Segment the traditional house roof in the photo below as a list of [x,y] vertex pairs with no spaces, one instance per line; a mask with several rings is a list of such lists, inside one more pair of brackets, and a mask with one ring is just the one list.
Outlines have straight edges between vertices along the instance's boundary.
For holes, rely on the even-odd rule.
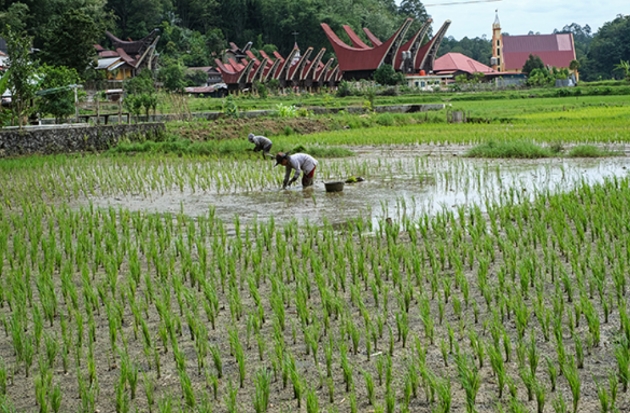
[[110,70],[114,70],[114,66],[118,67],[120,64],[124,64],[124,61],[119,57],[110,57],[106,58],[103,58],[98,60],[98,64],[96,68],[98,70],[103,70],[107,69]]
[[[403,39],[413,20],[414,19],[408,18],[389,39],[379,45],[372,47],[367,46],[364,42],[356,43],[356,35],[351,38],[353,45],[351,46],[347,44],[339,38],[327,23],[320,23],[325,33],[335,52],[342,73],[348,73],[348,76],[353,76],[361,72],[371,73],[378,68],[384,63],[394,65],[394,60],[403,41]],[[348,33],[353,31],[346,26],[344,30]]]
[[122,48],[126,54],[131,55],[131,56],[144,54],[142,53],[159,39],[159,29],[155,29],[142,39],[134,41],[132,40],[123,40],[118,38],[108,31],[106,31],[106,35],[111,41],[114,49]]
[[159,39],[159,29],[154,29],[149,35],[142,39],[136,41],[130,40],[125,41],[118,38],[108,31],[106,34],[111,40],[114,50],[108,50],[98,44],[94,45],[99,57],[97,68],[102,69],[113,70],[125,63],[134,70],[139,69],[146,66],[150,69],[154,67],[157,56],[155,52],[155,47]]
[[[207,85],[214,84],[222,82],[221,72],[218,68],[210,66],[205,66],[201,67],[187,67],[187,72],[192,72],[201,71],[207,74],[207,78],[206,83]],[[204,92],[199,92],[202,93]]]
[[343,76],[349,79],[366,78],[371,76],[374,71],[384,64],[391,65],[396,70],[400,70],[404,73],[419,72],[420,70],[431,71],[438,48],[451,22],[448,20],[443,24],[435,35],[425,43],[423,41],[433,21],[429,18],[415,34],[408,40],[404,42],[408,30],[413,20],[409,17],[388,40],[382,41],[364,27],[364,31],[372,46],[367,45],[347,24],[342,26],[350,40],[352,45],[346,44],[336,35],[328,24],[324,23],[320,24],[333,47],[339,63],[339,70]]
[[187,93],[199,95],[197,94],[206,94],[210,95],[219,91],[223,90],[227,91],[228,87],[225,83],[219,83],[211,85],[205,86],[190,87],[186,87],[184,91]]
[[210,66],[204,66],[200,67],[187,67],[187,70],[190,71],[198,71],[209,72],[213,70],[217,70],[214,67]]
[[571,33],[563,33],[561,34],[539,35],[529,35],[513,36],[503,35],[503,52],[504,68],[506,71],[513,70],[521,70],[530,55],[539,56],[545,65],[560,68],[568,68],[572,60],[576,59],[573,37]]
[[463,73],[472,74],[477,72],[486,73],[491,73],[495,71],[488,66],[460,53],[448,53],[435,60],[433,67],[434,74],[453,74],[458,72]]

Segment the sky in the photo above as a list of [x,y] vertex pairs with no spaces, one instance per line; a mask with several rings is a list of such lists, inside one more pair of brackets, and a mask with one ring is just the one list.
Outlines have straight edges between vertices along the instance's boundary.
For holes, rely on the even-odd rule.
[[[424,0],[424,4],[428,14],[433,18],[433,33],[436,33],[446,20],[451,20],[451,24],[446,33],[447,37],[452,36],[458,41],[464,37],[473,38],[485,36],[490,39],[492,35],[492,27],[497,9],[502,32],[514,35],[527,35],[530,31],[542,34],[552,34],[554,29],[560,30],[566,25],[576,23],[582,27],[589,25],[594,35],[604,23],[614,20],[619,14],[626,15],[630,14],[630,0],[609,0],[599,4],[591,0],[518,0],[482,1],[464,4],[452,4],[462,2],[458,0]],[[396,0],[399,5],[401,0]],[[451,5],[439,5],[449,3]]]

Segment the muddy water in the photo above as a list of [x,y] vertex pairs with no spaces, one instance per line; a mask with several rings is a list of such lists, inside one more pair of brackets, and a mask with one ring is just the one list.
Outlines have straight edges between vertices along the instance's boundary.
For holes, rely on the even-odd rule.
[[[375,225],[388,217],[399,221],[405,215],[412,219],[424,213],[434,214],[442,210],[477,204],[483,209],[487,203],[510,199],[531,198],[542,192],[568,191],[582,182],[594,184],[611,177],[626,177],[630,168],[630,158],[625,156],[597,159],[491,160],[468,159],[459,156],[465,148],[437,151],[383,150],[368,149],[359,151],[357,157],[350,162],[346,160],[323,160],[314,187],[303,191],[299,186],[289,190],[267,189],[256,191],[235,191],[225,194],[173,190],[160,194],[154,194],[148,199],[142,196],[95,197],[85,200],[99,207],[119,207],[150,212],[183,213],[192,217],[207,214],[210,208],[215,208],[215,215],[229,224],[237,215],[242,224],[255,220],[265,221],[272,217],[280,224],[294,219],[301,223],[319,224],[327,220],[334,224],[361,215],[372,220]],[[346,185],[341,193],[325,193],[324,181],[339,179],[337,175],[350,176],[353,167],[359,165],[367,171],[364,182]]]

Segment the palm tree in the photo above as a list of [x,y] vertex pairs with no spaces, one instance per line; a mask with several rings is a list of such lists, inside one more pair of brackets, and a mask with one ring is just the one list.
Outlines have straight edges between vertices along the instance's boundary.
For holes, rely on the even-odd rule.
[[569,65],[569,69],[575,76],[575,80],[578,81],[579,79],[579,75],[578,70],[580,66],[580,64],[578,60],[575,59],[571,61]]
[[620,63],[615,65],[614,68],[615,70],[619,70],[623,72],[626,79],[626,80],[630,81],[630,62],[628,61],[620,60]]

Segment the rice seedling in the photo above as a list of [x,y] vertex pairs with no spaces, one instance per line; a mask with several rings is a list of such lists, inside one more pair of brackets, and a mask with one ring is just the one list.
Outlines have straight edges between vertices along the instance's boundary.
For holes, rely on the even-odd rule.
[[507,377],[506,367],[502,356],[500,348],[496,345],[488,346],[488,354],[490,359],[490,363],[497,380],[498,390],[498,398],[501,399],[503,394],[503,390],[505,386]]
[[628,390],[628,383],[630,379],[630,351],[629,347],[624,340],[615,346],[615,355],[617,363],[618,375],[619,382],[621,383],[622,389],[624,393]]
[[581,382],[574,359],[571,357],[568,362],[564,364],[563,373],[569,384],[570,389],[573,397],[572,403],[573,407],[573,412],[576,413],[581,393]]
[[556,397],[552,402],[552,408],[553,406],[555,412],[558,413],[563,413],[567,412],[567,407],[566,402],[563,397],[561,393],[558,393]]
[[458,355],[456,358],[457,368],[459,377],[466,394],[466,411],[471,413],[475,411],[475,400],[481,384],[479,372],[474,364],[469,359],[466,355]]
[[153,407],[155,403],[155,383],[151,377],[144,372],[143,371],[142,376],[143,386],[147,402],[149,412],[153,412]]
[[307,413],[318,413],[320,408],[319,407],[319,403],[316,392],[311,388],[309,387],[307,391],[306,398],[306,407]]
[[231,380],[228,380],[227,392],[225,396],[225,401],[228,412],[233,413],[238,412],[237,399],[238,387],[234,386]]
[[[260,218],[207,208],[195,217],[188,216],[188,201],[172,207],[175,212],[157,213],[85,204],[75,198],[74,191],[102,205],[101,200],[136,196],[161,202],[177,193],[189,200],[223,196],[267,196],[276,184],[274,174],[246,161],[135,157],[134,161],[113,157],[66,160],[63,166],[46,160],[36,173],[30,170],[11,171],[12,182],[1,183],[0,232],[0,324],[4,327],[8,349],[0,355],[7,363],[6,382],[13,376],[25,381],[28,340],[34,350],[27,380],[32,385],[45,366],[55,366],[53,383],[64,382],[61,410],[82,410],[82,399],[89,410],[89,391],[101,390],[94,406],[113,410],[117,390],[130,410],[158,409],[165,393],[173,395],[169,410],[188,409],[208,410],[199,387],[213,388],[213,410],[242,411],[238,401],[254,400],[257,372],[269,363],[279,390],[268,393],[275,412],[284,409],[277,400],[290,399],[289,379],[307,405],[312,383],[326,384],[329,398],[318,400],[321,410],[334,410],[335,389],[346,384],[347,410],[360,410],[355,394],[367,395],[367,385],[355,393],[357,367],[373,376],[374,397],[374,411],[413,409],[416,389],[423,386],[431,410],[452,410],[451,380],[474,384],[475,370],[480,380],[487,380],[483,364],[488,362],[505,408],[523,409],[526,384],[512,378],[520,365],[538,410],[558,403],[546,393],[572,387],[557,377],[573,356],[583,384],[579,403],[599,403],[590,374],[597,364],[589,360],[609,360],[622,389],[623,352],[600,344],[609,341],[609,320],[619,320],[620,337],[627,337],[630,327],[625,306],[627,250],[617,239],[625,239],[626,227],[622,212],[627,199],[625,180],[566,188],[560,194],[523,192],[495,162],[413,156],[409,160],[369,159],[325,160],[320,171],[323,178],[361,174],[376,182],[382,175],[393,182],[406,175],[410,182],[468,196],[483,188],[485,194],[477,207],[448,208],[417,207],[411,197],[390,200],[379,209],[344,226]],[[139,391],[131,398],[132,367],[145,366],[156,389],[153,397]],[[125,384],[117,389],[97,385],[123,369],[126,362]],[[539,370],[540,357],[551,354],[545,373],[551,384],[544,388]],[[463,373],[451,368],[450,359],[469,358]],[[41,204],[44,196],[71,203],[73,207]],[[180,381],[163,389],[169,379],[168,371],[178,371]],[[16,207],[35,218],[31,223],[14,213]],[[232,401],[228,383],[239,375]],[[82,385],[69,357],[81,367]],[[5,192],[13,194],[12,207],[7,208]],[[319,368],[320,357],[326,365],[326,380]],[[394,218],[391,226],[380,225],[388,215]],[[550,177],[553,168],[549,166],[538,170]],[[357,364],[365,351],[369,365]],[[74,384],[68,388],[62,368]],[[5,391],[15,398],[15,389],[9,385]],[[506,386],[513,399],[501,397]],[[438,128],[436,142],[445,139]],[[402,132],[391,139],[403,142]],[[439,353],[440,367],[432,364]],[[189,373],[196,362],[198,374]],[[317,209],[325,203],[318,196]]]
[[362,373],[364,377],[366,386],[368,404],[373,406],[375,402],[375,396],[374,381],[371,374],[367,371],[363,371]]
[[254,395],[254,400],[253,402],[256,413],[261,413],[266,412],[269,406],[270,379],[270,375],[267,369],[260,369],[256,375],[256,391]]

